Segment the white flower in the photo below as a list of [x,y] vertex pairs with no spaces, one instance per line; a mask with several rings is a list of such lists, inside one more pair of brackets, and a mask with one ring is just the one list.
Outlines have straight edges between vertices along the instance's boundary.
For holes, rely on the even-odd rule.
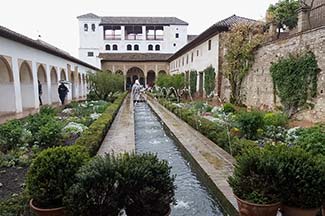
[[64,109],[62,112],[62,113],[69,114],[73,113],[73,109],[71,108],[66,108],[68,109]]
[[87,127],[85,125],[73,122],[69,122],[63,129],[64,132],[78,133],[82,133],[86,128],[87,130]]
[[91,115],[90,113],[90,117],[92,120],[96,120],[103,114],[97,113],[92,113]]

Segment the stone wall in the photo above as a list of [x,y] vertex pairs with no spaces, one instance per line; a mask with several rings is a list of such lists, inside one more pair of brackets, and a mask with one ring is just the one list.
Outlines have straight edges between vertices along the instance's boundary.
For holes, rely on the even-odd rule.
[[255,62],[251,70],[245,79],[242,86],[243,86],[242,95],[244,95],[244,103],[249,107],[255,107],[265,109],[273,109],[280,105],[279,98],[275,99],[272,79],[270,73],[270,67],[272,62],[277,62],[280,57],[286,56],[290,53],[297,52],[304,50],[311,50],[315,55],[318,61],[318,65],[321,70],[318,81],[318,96],[312,101],[315,105],[314,110],[306,110],[301,112],[296,116],[299,118],[309,120],[315,122],[325,121],[325,26],[316,29],[294,35],[287,39],[279,40],[266,44],[259,49],[255,57]]

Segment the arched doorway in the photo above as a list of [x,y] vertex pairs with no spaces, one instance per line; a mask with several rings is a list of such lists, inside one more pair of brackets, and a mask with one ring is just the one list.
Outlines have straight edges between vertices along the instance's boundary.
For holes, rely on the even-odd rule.
[[133,67],[127,71],[127,75],[126,89],[131,89],[133,84],[134,84],[135,80],[137,80],[138,79],[141,85],[145,86],[145,80],[143,71],[139,68],[137,67]]
[[47,80],[46,73],[45,69],[43,65],[40,65],[37,70],[37,75],[38,81],[40,81],[42,88],[42,93],[41,97],[43,104],[47,104],[49,103],[48,98],[49,93],[48,91],[47,84]]
[[115,74],[122,75],[123,75],[123,71],[119,70],[118,69],[115,73]]
[[30,67],[26,61],[25,61],[21,64],[19,72],[20,74],[21,89],[22,107],[23,109],[34,108],[35,106],[35,98],[34,93],[33,78],[32,71]]
[[150,70],[147,74],[147,83],[148,87],[153,87],[155,82],[156,76],[155,72],[151,70],[151,72]]
[[50,72],[51,82],[51,99],[52,103],[56,103],[59,102],[58,87],[58,78],[56,69],[53,66]]
[[16,110],[15,103],[15,95],[12,70],[11,69],[6,59],[1,56],[0,57],[0,112],[13,112]]
[[165,75],[167,74],[166,71],[162,70],[160,70],[158,74],[158,76]]

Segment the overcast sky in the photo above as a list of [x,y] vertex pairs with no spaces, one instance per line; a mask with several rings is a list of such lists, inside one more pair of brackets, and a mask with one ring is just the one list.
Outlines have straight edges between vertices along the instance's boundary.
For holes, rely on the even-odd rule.
[[0,20],[0,25],[35,39],[41,34],[41,39],[68,52],[77,57],[79,44],[78,39],[78,23],[76,17],[83,14],[91,12],[101,16],[175,16],[189,23],[188,30],[188,34],[199,34],[210,26],[218,21],[234,14],[254,19],[264,19],[265,12],[269,5],[278,1],[276,0],[227,0],[223,1],[219,0],[140,0],[11,0],[3,2],[1,7]]

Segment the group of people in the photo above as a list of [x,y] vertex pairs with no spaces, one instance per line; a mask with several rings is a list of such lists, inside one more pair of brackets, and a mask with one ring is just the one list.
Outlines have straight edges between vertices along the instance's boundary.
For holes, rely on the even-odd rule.
[[[63,82],[62,81],[58,88],[58,92],[60,100],[62,105],[64,105],[64,102],[67,95],[69,91],[67,87],[65,86]],[[39,99],[39,103],[41,107],[43,104],[42,99],[41,97],[43,93],[42,89],[42,85],[40,81],[38,79],[38,87]]]

